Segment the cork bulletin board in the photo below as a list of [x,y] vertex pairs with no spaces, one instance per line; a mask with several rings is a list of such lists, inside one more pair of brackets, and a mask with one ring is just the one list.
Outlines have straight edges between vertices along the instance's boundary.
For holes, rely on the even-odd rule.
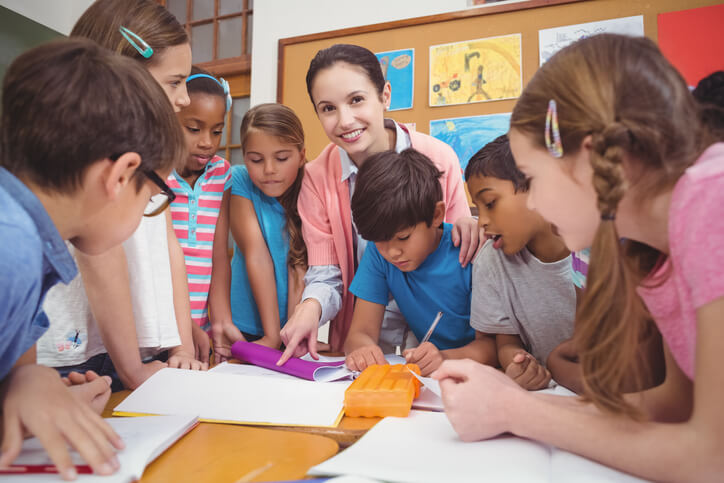
[[[363,46],[376,53],[410,49],[414,49],[414,79],[412,108],[389,112],[388,116],[399,122],[414,124],[417,131],[429,134],[431,121],[485,115],[510,113],[515,103],[510,94],[502,94],[499,99],[483,100],[482,93],[475,98],[473,90],[462,101],[473,98],[473,103],[452,103],[434,106],[433,88],[430,84],[430,47],[479,39],[495,39],[520,35],[520,50],[519,69],[523,88],[539,67],[539,30],[576,24],[642,15],[645,36],[658,41],[657,14],[720,4],[717,0],[530,0],[515,3],[495,4],[448,13],[283,39],[279,40],[277,100],[294,109],[302,121],[306,135],[308,160],[314,159],[329,142],[320,125],[306,91],[305,76],[310,61],[319,50],[337,43],[349,43]],[[470,84],[477,89],[484,84],[471,78]],[[452,78],[449,85],[459,86]]]

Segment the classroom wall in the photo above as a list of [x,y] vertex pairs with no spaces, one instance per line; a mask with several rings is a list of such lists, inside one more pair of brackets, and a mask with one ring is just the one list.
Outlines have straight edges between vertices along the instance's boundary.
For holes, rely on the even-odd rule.
[[468,0],[366,0],[362,2],[354,2],[350,0],[256,0],[254,4],[251,81],[251,105],[267,102],[275,102],[277,91],[277,59],[279,39],[345,28],[442,13],[466,8],[472,3]]
[[25,17],[6,8],[0,6],[0,81],[4,76],[5,72],[13,60],[20,54],[25,51],[42,43],[63,36],[60,33]]
[[0,0],[0,5],[38,23],[67,36],[70,32],[75,22],[94,0]]

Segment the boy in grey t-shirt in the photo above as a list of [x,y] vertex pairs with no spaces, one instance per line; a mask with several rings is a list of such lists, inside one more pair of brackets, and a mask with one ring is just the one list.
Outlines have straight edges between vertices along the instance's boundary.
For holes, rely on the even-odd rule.
[[490,238],[482,248],[474,263],[470,325],[478,331],[495,335],[499,363],[508,376],[524,388],[531,390],[545,388],[550,381],[550,374],[545,365],[548,355],[559,344],[572,336],[575,313],[575,291],[570,272],[570,253],[552,225],[535,212],[527,208],[528,183],[523,173],[517,169],[509,145],[507,136],[503,135],[486,145],[471,158],[465,172],[469,193],[479,212],[479,224]]

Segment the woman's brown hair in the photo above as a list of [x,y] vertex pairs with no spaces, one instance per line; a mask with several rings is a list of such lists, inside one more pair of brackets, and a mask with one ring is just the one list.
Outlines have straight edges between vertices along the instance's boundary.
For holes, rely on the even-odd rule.
[[[240,132],[242,152],[246,151],[246,143],[248,136],[252,130],[260,130],[298,148],[301,152],[304,148],[304,132],[301,122],[292,109],[281,104],[271,103],[264,103],[256,106],[247,111],[242,121]],[[289,243],[288,264],[292,267],[307,268],[307,252],[301,232],[301,220],[297,207],[297,200],[304,175],[306,159],[299,168],[294,183],[277,199],[286,212],[286,226],[289,237]]]
[[[561,50],[539,69],[518,100],[511,117],[511,128],[526,134],[537,144],[545,149],[544,134],[547,108],[550,100],[556,101],[561,140],[564,154],[575,154],[581,147],[586,137],[591,135],[592,149],[590,161],[593,171],[593,185],[598,197],[598,208],[602,216],[592,247],[586,289],[577,316],[575,339],[580,355],[586,397],[605,410],[637,417],[641,414],[623,399],[623,383],[635,359],[637,349],[646,329],[646,310],[635,289],[665,260],[665,255],[645,245],[634,242],[621,243],[613,220],[619,203],[628,189],[635,186],[636,202],[641,203],[671,188],[703,150],[707,142],[699,120],[697,108],[683,78],[664,57],[651,39],[603,34],[581,40]],[[647,284],[661,283],[657,280],[646,279]]]
[[[189,42],[187,33],[177,20],[166,8],[151,0],[97,0],[83,13],[74,26],[69,37],[83,37],[88,38],[109,49],[121,54],[151,65],[156,62],[167,48],[185,44]],[[141,55],[122,35],[119,30],[121,26],[126,28],[141,38],[153,49],[153,54],[148,59]]]

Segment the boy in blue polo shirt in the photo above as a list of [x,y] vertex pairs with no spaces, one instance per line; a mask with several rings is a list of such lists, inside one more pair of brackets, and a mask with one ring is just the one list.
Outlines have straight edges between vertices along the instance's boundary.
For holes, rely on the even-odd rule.
[[385,359],[377,343],[385,309],[391,293],[416,338],[421,341],[439,311],[443,315],[429,340],[404,353],[408,362],[418,364],[423,375],[429,375],[446,359],[470,358],[482,363],[493,364],[497,361],[494,340],[470,327],[471,265],[462,268],[459,262],[460,250],[452,244],[451,225],[442,223],[445,210],[439,178],[442,174],[428,157],[411,148],[398,153],[389,151],[376,154],[365,160],[359,171],[351,204],[355,227],[362,238],[375,242],[367,246],[349,290],[357,297],[351,327],[345,344],[346,364],[352,370],[362,370],[372,364],[385,364]]
[[158,214],[168,201],[169,188],[163,182],[177,161],[185,159],[183,133],[163,90],[140,63],[107,50],[87,40],[75,39],[50,43],[24,53],[15,60],[4,76],[0,129],[0,321],[0,401],[3,417],[1,467],[9,465],[19,453],[24,435],[36,435],[65,480],[77,476],[66,445],[74,447],[97,474],[112,474],[119,466],[113,447],[122,448],[123,442],[98,414],[110,395],[109,380],[90,374],[73,374],[65,386],[55,369],[35,365],[35,343],[49,325],[41,306],[45,294],[56,282],[69,282],[78,272],[64,240],[89,255],[98,255],[121,243],[136,229],[143,214]]

